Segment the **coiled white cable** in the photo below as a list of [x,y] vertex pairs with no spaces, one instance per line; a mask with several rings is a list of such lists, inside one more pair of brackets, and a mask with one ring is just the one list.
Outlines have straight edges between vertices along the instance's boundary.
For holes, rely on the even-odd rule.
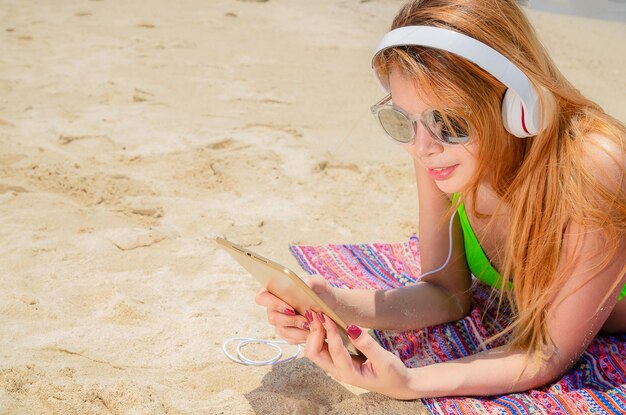
[[455,210],[452,215],[449,224],[449,250],[447,258],[442,266],[434,270],[429,271],[421,275],[421,279],[428,275],[438,272],[445,268],[448,264],[451,258],[452,252],[452,232],[453,220],[456,215],[457,211]]
[[[293,360],[301,353],[302,346],[298,344],[294,353],[289,357],[282,359],[283,351],[281,345],[285,345],[290,344],[282,340],[271,340],[242,337],[234,337],[226,340],[222,345],[223,352],[230,360],[243,365],[258,366],[279,364]],[[276,350],[276,354],[272,358],[263,360],[254,360],[247,357],[242,353],[242,348],[249,344],[264,344]],[[232,355],[227,349],[229,344],[236,341],[238,341],[236,348],[237,356]]]

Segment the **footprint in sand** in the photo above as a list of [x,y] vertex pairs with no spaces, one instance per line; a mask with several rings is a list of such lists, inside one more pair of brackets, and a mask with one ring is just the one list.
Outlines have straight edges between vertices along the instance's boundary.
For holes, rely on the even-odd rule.
[[[25,190],[32,191],[40,190],[64,195],[68,195],[86,205],[95,205],[104,204],[122,213],[132,216],[140,223],[146,225],[152,225],[164,212],[155,203],[132,205],[129,209],[123,201],[142,196],[148,196],[156,194],[147,182],[136,180],[125,174],[114,172],[107,173],[89,168],[89,162],[86,168],[76,162],[69,162],[64,158],[51,154],[49,158],[42,158],[37,162],[7,170],[9,178],[13,183],[24,183]],[[111,144],[107,140],[95,139],[91,136],[62,136],[67,143],[68,148],[73,152],[79,152],[81,156],[106,152]],[[9,191],[20,191],[23,189],[11,188],[5,189],[0,186],[0,190]],[[8,182],[6,186],[15,186]],[[0,156],[0,162],[5,159]]]
[[156,202],[147,197],[138,196],[136,197],[129,196],[124,198],[122,211],[126,214],[144,216],[142,217],[158,219],[164,216],[164,209]]
[[9,193],[9,192],[15,194],[28,192],[28,190],[20,186],[13,185],[2,183],[0,183],[0,194]]
[[98,153],[104,151],[108,151],[113,149],[117,149],[117,145],[111,138],[106,135],[67,135],[61,134],[58,139],[58,143],[63,146],[67,146],[69,149],[83,153],[86,151],[90,151],[93,153]]
[[234,241],[238,244],[245,247],[252,247],[260,245],[262,241],[263,232],[262,229],[265,225],[264,221],[259,221],[258,223],[250,225],[237,225],[231,224],[226,232],[227,239],[230,239]]
[[322,173],[327,173],[331,170],[340,170],[347,171],[359,174],[361,171],[359,166],[353,163],[347,163],[332,161],[325,160],[318,163],[313,170],[313,173],[321,172]]
[[135,305],[123,300],[118,300],[111,306],[107,306],[105,320],[120,325],[134,325],[142,322],[148,320],[148,315],[142,311]]
[[[73,413],[88,414],[121,413],[143,413],[147,414],[176,413],[180,412],[169,404],[161,390],[145,385],[144,382],[137,383],[124,379],[104,385],[96,384],[85,385],[75,379],[78,370],[66,366],[61,370],[29,364],[0,369],[0,398],[6,413],[24,413],[23,407],[31,409],[28,413],[57,413],[62,414]],[[101,368],[109,366],[119,370],[123,368],[76,353],[70,353],[74,359],[89,360]]]
[[206,148],[210,150],[227,150],[233,148],[236,144],[234,140],[230,138],[225,138],[227,139],[220,140],[218,141],[207,145]]
[[134,103],[149,101],[154,99],[154,94],[151,93],[147,91],[136,88],[134,88],[133,101]]
[[119,228],[108,231],[106,236],[109,241],[118,248],[123,251],[127,251],[143,247],[148,247],[166,239],[167,237],[164,233],[156,229],[134,228]]

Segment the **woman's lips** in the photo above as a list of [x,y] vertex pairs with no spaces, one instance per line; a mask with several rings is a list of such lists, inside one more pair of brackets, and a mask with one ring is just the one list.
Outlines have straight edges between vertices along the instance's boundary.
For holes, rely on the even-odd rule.
[[445,180],[449,177],[458,166],[458,165],[459,164],[447,167],[433,168],[429,168],[427,169],[429,174],[433,179],[438,181]]

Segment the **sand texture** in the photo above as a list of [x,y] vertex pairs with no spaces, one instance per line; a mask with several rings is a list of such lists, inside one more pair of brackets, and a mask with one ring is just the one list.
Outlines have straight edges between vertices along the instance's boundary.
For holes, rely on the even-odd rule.
[[[233,336],[273,337],[263,309],[253,304],[257,283],[215,245],[214,238],[222,235],[297,269],[287,245],[295,243],[402,241],[417,232],[417,202],[410,161],[403,151],[382,136],[369,113],[369,106],[382,96],[369,69],[370,54],[401,2],[387,0],[247,1],[225,0],[81,1],[3,0],[0,9],[0,414],[267,414],[413,414],[425,411],[420,402],[402,402],[337,383],[305,359],[277,367],[244,367],[228,361],[221,352],[221,341]],[[626,24],[531,12],[532,21],[566,77],[618,119],[625,121]]]

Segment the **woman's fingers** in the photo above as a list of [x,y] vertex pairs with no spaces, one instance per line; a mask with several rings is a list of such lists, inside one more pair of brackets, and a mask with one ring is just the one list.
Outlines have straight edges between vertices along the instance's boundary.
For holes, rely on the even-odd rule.
[[316,313],[309,310],[306,312],[305,316],[310,326],[309,331],[304,350],[304,355],[327,372],[332,372],[332,360],[328,351],[325,340],[326,338],[326,332]]
[[264,289],[262,289],[257,293],[255,297],[255,301],[257,304],[284,314],[292,316],[296,315],[294,308],[288,304]]
[[304,316],[296,315],[292,315],[279,312],[268,308],[267,313],[268,322],[273,325],[277,327],[295,327],[301,329],[308,330],[309,326]]
[[304,278],[305,283],[310,287],[317,293],[324,292],[328,290],[329,284],[325,278],[319,275],[312,275]]
[[330,308],[334,309],[337,305],[337,300],[334,295],[332,287],[329,283],[324,277],[317,275],[313,275],[304,279],[306,283]]
[[267,291],[268,290],[260,290],[257,294],[255,298],[256,303],[262,306],[266,307],[268,322],[274,326],[277,334],[282,338],[291,344],[301,344],[305,343],[308,335],[309,325],[304,317],[296,314],[294,309],[286,303]]
[[349,381],[354,372],[354,361],[344,344],[339,327],[328,317],[321,313],[319,313],[320,320],[322,321],[326,332],[327,343],[330,356],[339,374],[340,380]]
[[276,333],[290,344],[305,344],[307,340],[307,336],[309,335],[309,331],[297,328],[280,326],[277,326],[275,329]]

